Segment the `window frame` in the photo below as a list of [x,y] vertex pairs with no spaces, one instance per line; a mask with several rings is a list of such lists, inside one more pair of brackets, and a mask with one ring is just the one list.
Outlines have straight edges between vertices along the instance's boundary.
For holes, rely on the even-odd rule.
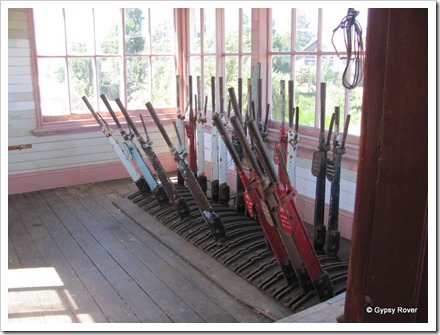
[[[225,8],[215,8],[215,33],[216,39],[215,48],[215,52],[205,52],[204,47],[204,32],[203,19],[200,20],[200,31],[201,35],[200,52],[191,52],[191,41],[190,37],[191,23],[191,10],[200,10],[200,18],[203,18],[206,8],[189,8],[185,10],[186,24],[184,28],[186,38],[184,59],[186,60],[183,73],[184,77],[184,82],[187,83],[189,74],[195,71],[191,67],[191,58],[200,57],[200,72],[201,83],[206,82],[211,80],[211,78],[205,78],[204,57],[215,57],[216,61],[215,69],[216,85],[216,108],[219,108],[218,78],[223,76],[223,94],[225,101],[224,109],[227,109],[226,101],[228,96],[227,92],[226,63],[226,57],[237,57],[238,72],[237,77],[242,79],[243,71],[243,62],[244,57],[252,58],[252,49],[247,52],[243,52],[243,8],[232,8],[238,11],[238,52],[226,52],[225,35]],[[201,96],[211,95],[211,92],[205,92],[205,86],[201,84]],[[243,78],[243,92],[245,92],[246,78]],[[188,93],[185,89],[185,101],[188,101]],[[249,20],[252,25],[252,7]],[[208,110],[211,110],[211,103],[208,103]],[[195,81],[193,77],[193,87],[195,85]],[[237,84],[233,86],[237,89]],[[207,119],[212,119],[209,115]],[[250,67],[249,72],[252,71]]]
[[[312,56],[316,57],[315,69],[316,77],[316,86],[314,124],[313,126],[301,125],[301,119],[299,126],[319,129],[320,123],[320,98],[321,89],[319,83],[322,83],[322,59],[326,56],[338,56],[337,51],[324,51],[322,47],[323,12],[323,8],[317,8],[318,12],[317,25],[317,46],[316,51],[304,52],[295,50],[296,40],[296,30],[297,8],[291,8],[291,30],[290,51],[273,51],[272,30],[272,7],[267,10],[268,23],[267,50],[267,63],[268,80],[266,93],[268,102],[272,103],[272,61],[274,56],[290,56],[290,79],[295,78],[295,57],[300,56]],[[342,124],[350,110],[350,103],[351,91],[343,87],[344,91],[344,106],[340,106],[344,113],[340,115]],[[270,124],[277,129],[281,123],[281,121],[270,118]],[[359,137],[359,135],[349,133],[349,136]],[[347,51],[338,52],[341,55],[345,55]],[[365,54],[365,46],[364,48],[364,56]]]
[[[41,98],[39,84],[39,79],[38,58],[62,58],[66,64],[66,68],[68,68],[69,59],[82,58],[92,58],[96,68],[97,59],[104,57],[121,58],[121,70],[122,90],[121,100],[128,112],[133,118],[135,122],[139,122],[139,113],[147,112],[147,108],[137,109],[127,109],[127,88],[126,84],[127,74],[127,59],[131,57],[143,57],[148,58],[149,64],[149,69],[152,73],[153,66],[151,60],[155,57],[170,57],[174,58],[175,76],[178,72],[179,46],[177,42],[178,36],[178,30],[177,9],[173,7],[173,30],[174,34],[172,42],[174,50],[174,54],[162,53],[153,53],[151,49],[146,53],[132,55],[127,53],[125,49],[126,42],[125,33],[125,8],[119,8],[121,17],[120,23],[121,25],[120,43],[122,49],[118,55],[103,55],[95,53],[92,55],[68,55],[67,53],[63,56],[41,56],[37,55],[36,35],[33,8],[28,11],[28,16],[30,36],[31,58],[31,64],[33,71],[33,87],[35,104],[36,120],[36,129],[33,130],[33,134],[39,136],[81,132],[95,130],[99,128],[95,120],[92,116],[86,118],[58,120],[54,121],[44,121],[44,117],[41,105]],[[156,108],[158,115],[165,121],[170,121],[175,114],[176,106],[160,107]],[[114,122],[107,110],[99,111],[102,114],[105,120],[110,123]],[[150,19],[151,11],[160,7],[148,7],[148,29],[151,34],[151,25]],[[71,93],[69,88],[68,94],[69,104],[69,109],[71,106]],[[97,76],[95,72],[93,80],[96,89],[97,87]],[[99,98],[97,91],[96,101],[91,102],[92,106],[96,106],[96,102]],[[154,81],[153,76],[150,76],[150,84]],[[122,115],[122,113],[115,110],[117,115]],[[150,42],[151,42],[151,35],[149,33]]]

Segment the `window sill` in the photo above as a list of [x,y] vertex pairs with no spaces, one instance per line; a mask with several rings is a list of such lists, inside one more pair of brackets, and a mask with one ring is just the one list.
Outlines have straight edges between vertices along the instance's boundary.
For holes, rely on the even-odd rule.
[[[93,118],[89,120],[82,120],[58,122],[47,123],[42,125],[41,127],[32,131],[35,136],[42,136],[61,135],[99,131],[100,127]],[[175,113],[165,112],[162,111],[158,113],[161,120],[164,125],[171,124],[175,119]],[[146,116],[143,112],[147,129],[155,129],[156,126],[149,114]],[[141,127],[143,127],[139,116],[131,115],[131,116],[138,130],[144,129]],[[117,129],[113,119],[109,118],[105,118],[105,120],[112,129]],[[121,119],[119,119],[124,129],[128,128],[127,123]]]
[[80,121],[76,122],[72,121],[70,122],[56,122],[48,124],[44,124],[41,128],[35,129],[31,132],[36,136],[45,136],[65,134],[79,133],[86,132],[95,131],[100,129],[96,122],[88,121]]

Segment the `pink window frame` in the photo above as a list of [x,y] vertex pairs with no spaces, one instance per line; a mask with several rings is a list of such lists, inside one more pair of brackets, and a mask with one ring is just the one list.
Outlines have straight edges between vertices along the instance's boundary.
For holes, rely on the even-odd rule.
[[[32,7],[27,11],[29,26],[29,37],[31,52],[32,83],[33,87],[35,105],[36,119],[36,128],[32,131],[34,135],[39,136],[73,133],[78,133],[98,130],[99,127],[93,118],[87,119],[59,121],[55,122],[43,122],[43,117],[41,107],[41,100],[38,82],[38,72],[36,47],[35,30]],[[175,55],[161,54],[155,54],[151,53],[145,56],[151,59],[158,56],[173,56],[177,74],[178,69],[177,65],[179,61],[180,48],[180,44],[178,40],[178,35],[179,31],[178,26],[179,22],[178,17],[178,10],[174,9],[174,21],[175,41]],[[164,123],[170,123],[174,115],[176,107],[173,106],[168,108],[157,108],[156,110]],[[135,123],[139,123],[139,112],[143,112],[147,113],[147,109],[143,110],[127,110],[133,117]],[[125,68],[126,56],[125,54],[121,57]],[[126,90],[124,86],[124,102],[127,102]],[[124,70],[123,75],[123,81],[126,82],[126,74]],[[122,25],[124,25],[124,15],[122,15]],[[125,39],[123,39],[123,46],[125,46]],[[75,58],[70,55],[69,58]],[[113,56],[117,58],[122,56]],[[109,121],[113,123],[111,119]]]

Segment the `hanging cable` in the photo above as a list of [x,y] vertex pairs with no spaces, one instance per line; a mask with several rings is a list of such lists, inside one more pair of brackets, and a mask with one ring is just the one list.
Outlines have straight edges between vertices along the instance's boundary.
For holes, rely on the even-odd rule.
[[[359,12],[350,7],[347,14],[333,31],[332,40],[332,44],[337,54],[340,59],[346,59],[346,65],[343,73],[342,82],[343,86],[348,89],[353,89],[359,85],[363,78],[364,52],[361,26],[355,17],[359,14]],[[341,57],[334,43],[334,37],[338,29],[342,29],[344,35],[344,39],[347,55]],[[353,74],[351,75],[350,66],[352,62],[354,66]]]

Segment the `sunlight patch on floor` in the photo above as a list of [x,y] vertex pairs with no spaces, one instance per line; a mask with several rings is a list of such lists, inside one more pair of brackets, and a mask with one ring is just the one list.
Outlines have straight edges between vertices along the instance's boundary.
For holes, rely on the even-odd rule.
[[85,322],[94,322],[93,318],[88,314],[80,310],[71,293],[64,287],[64,283],[55,268],[51,267],[10,269],[9,268],[7,281],[8,283],[8,323],[62,323]]

